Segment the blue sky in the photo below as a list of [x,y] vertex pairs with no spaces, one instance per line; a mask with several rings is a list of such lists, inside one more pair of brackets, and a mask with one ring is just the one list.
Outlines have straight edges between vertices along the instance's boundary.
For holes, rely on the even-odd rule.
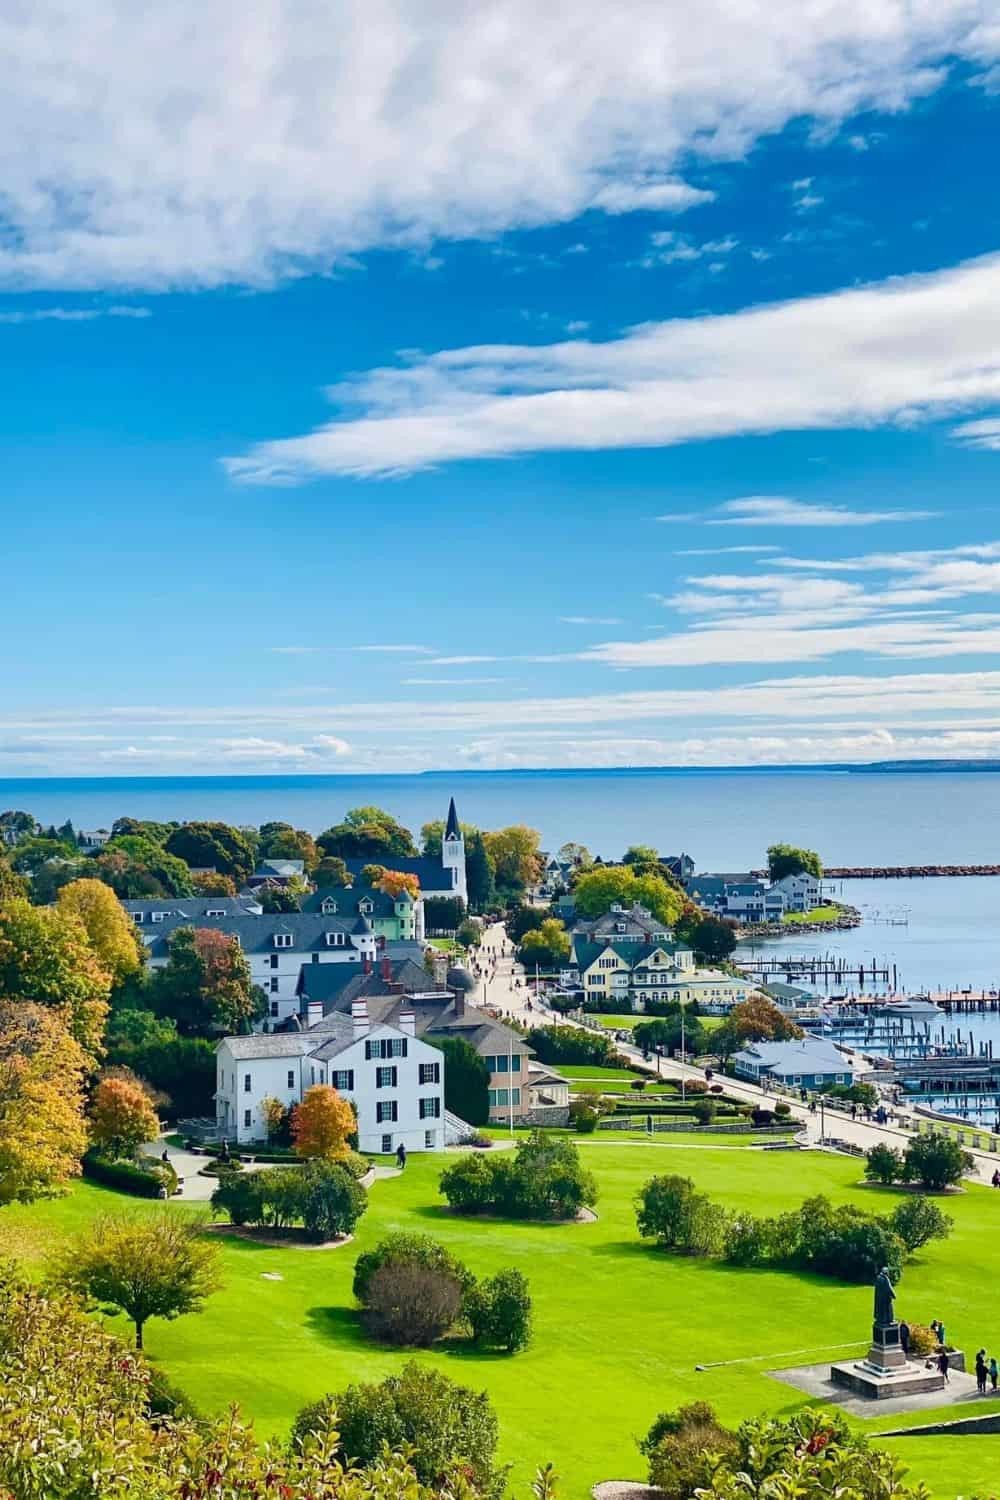
[[6,775],[773,763],[1000,754],[1000,525],[996,522],[1000,443],[1000,30],[977,0],[784,5],[708,0],[697,15],[650,0],[543,16],[521,0],[475,8],[397,0],[330,8],[257,0],[236,18],[220,0],[181,2],[164,18],[104,0],[71,21],[44,0],[13,28],[0,121],[0,353],[4,560],[0,766]]

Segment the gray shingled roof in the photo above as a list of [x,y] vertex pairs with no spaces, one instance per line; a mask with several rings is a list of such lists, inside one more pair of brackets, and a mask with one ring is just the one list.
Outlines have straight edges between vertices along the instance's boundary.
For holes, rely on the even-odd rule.
[[234,1057],[240,1060],[249,1060],[281,1056],[301,1056],[309,1054],[315,1046],[315,1040],[301,1033],[276,1033],[226,1037],[225,1041]]
[[422,892],[449,890],[453,887],[451,870],[444,867],[440,859],[423,856],[407,857],[387,854],[383,856],[355,857],[346,858],[344,862],[351,873],[358,876],[367,865],[379,864],[387,869],[416,875]]
[[[237,937],[244,952],[297,952],[330,951],[325,939],[325,933],[340,931],[349,936],[360,936],[373,933],[370,924],[363,918],[294,913],[239,916],[219,918],[169,919],[156,925],[156,935],[148,947],[152,956],[166,956],[168,950],[167,937],[180,926],[196,926],[214,929]],[[283,948],[276,948],[273,939],[278,932],[292,935],[292,943]],[[351,949],[352,945],[346,943],[344,948]]]

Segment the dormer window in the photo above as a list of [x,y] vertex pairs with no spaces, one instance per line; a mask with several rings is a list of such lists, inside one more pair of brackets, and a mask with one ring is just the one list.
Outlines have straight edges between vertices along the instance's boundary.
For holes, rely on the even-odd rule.
[[137,911],[132,914],[134,923],[138,925],[142,925],[144,921],[144,913],[141,911]]
[[152,922],[157,923],[162,922],[167,914],[166,912],[160,911],[154,911],[150,913],[150,918]]
[[332,930],[325,933],[325,940],[328,946],[342,946],[344,943],[344,932],[337,930]]
[[366,916],[370,915],[373,910],[373,903],[367,899],[363,899],[358,906],[358,911],[362,914]]
[[273,935],[273,943],[276,948],[291,948],[293,945],[293,934],[285,932],[278,932]]
[[207,909],[205,915],[211,918],[220,918],[226,915],[225,910],[220,908],[216,908],[212,909]]
[[622,922],[617,922],[615,925],[616,932],[621,933],[625,933],[626,929],[626,923]]
[[332,898],[324,898],[321,907],[322,914],[329,915],[337,913],[337,902]]

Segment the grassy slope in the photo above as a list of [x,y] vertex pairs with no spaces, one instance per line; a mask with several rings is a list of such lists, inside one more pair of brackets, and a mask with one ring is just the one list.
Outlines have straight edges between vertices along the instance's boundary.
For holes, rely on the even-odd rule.
[[[550,1458],[565,1478],[564,1500],[581,1500],[599,1477],[641,1476],[642,1464],[632,1442],[658,1411],[698,1397],[710,1400],[730,1423],[756,1412],[791,1410],[801,1398],[763,1373],[768,1367],[826,1358],[821,1348],[864,1333],[870,1314],[870,1290],[785,1273],[745,1271],[658,1255],[636,1239],[632,1203],[636,1190],[653,1172],[682,1171],[730,1206],[781,1211],[819,1190],[871,1206],[890,1206],[896,1195],[857,1189],[858,1164],[843,1158],[698,1146],[687,1149],[587,1141],[583,1149],[600,1182],[599,1221],[588,1225],[544,1226],[459,1220],[440,1211],[436,1188],[441,1161],[413,1155],[404,1177],[377,1183],[355,1246],[332,1252],[266,1249],[238,1241],[225,1241],[225,1286],[201,1315],[149,1325],[148,1352],[207,1410],[238,1400],[265,1432],[283,1432],[301,1404],[356,1379],[381,1378],[407,1356],[373,1347],[358,1335],[349,1285],[356,1250],[370,1246],[388,1229],[407,1228],[433,1232],[480,1274],[514,1263],[529,1275],[536,1304],[536,1336],[530,1350],[512,1359],[454,1350],[421,1355],[458,1380],[489,1388],[500,1416],[504,1457],[515,1462],[515,1493],[523,1498],[532,1465]],[[957,1222],[952,1240],[926,1250],[909,1268],[901,1292],[902,1311],[924,1322],[938,1314],[970,1356],[980,1344],[1000,1349],[1000,1305],[994,1296],[989,1244],[996,1200],[988,1189],[973,1187],[946,1206]],[[101,1189],[84,1184],[58,1203],[4,1209],[0,1218],[0,1251],[38,1260],[55,1238],[109,1209],[148,1212],[156,1206],[128,1203]],[[1000,1463],[1000,1438],[897,1440],[900,1456],[942,1497],[989,1490]],[[695,1364],[749,1357],[758,1360],[698,1374]],[[262,1273],[277,1271],[284,1280],[263,1281]]]

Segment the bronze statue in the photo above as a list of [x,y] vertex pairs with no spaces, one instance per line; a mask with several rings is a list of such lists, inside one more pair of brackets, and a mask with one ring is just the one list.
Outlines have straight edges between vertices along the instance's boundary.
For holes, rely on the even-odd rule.
[[895,1293],[891,1278],[887,1267],[883,1267],[876,1276],[874,1287],[874,1322],[876,1326],[881,1327],[892,1325],[895,1321],[893,1307]]

